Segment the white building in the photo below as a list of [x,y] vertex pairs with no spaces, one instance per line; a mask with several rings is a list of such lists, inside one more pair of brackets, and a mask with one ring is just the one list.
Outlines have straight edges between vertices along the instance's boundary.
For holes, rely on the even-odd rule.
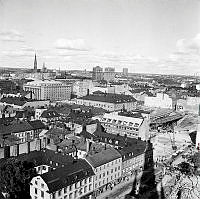
[[102,108],[109,111],[119,111],[123,109],[125,109],[129,111],[135,109],[136,107],[137,100],[131,96],[127,95],[123,95],[107,93],[101,93],[103,94],[98,94],[88,95],[77,99],[76,102],[79,105],[92,106]]
[[31,180],[30,187],[30,194],[32,199],[68,199],[75,199],[80,198],[86,195],[91,195],[87,198],[91,198],[91,197],[93,190],[93,183],[94,173],[90,165],[84,160],[77,160],[75,161],[66,165],[64,165],[60,168],[57,168],[53,170],[43,173],[40,175],[38,175]]
[[101,152],[93,154],[94,155],[87,155],[86,158],[85,158],[92,167],[94,171],[95,175],[94,180],[94,190],[96,193],[96,195],[99,195],[101,193],[101,189],[102,189],[106,186],[111,186],[112,188],[117,181],[117,179],[121,178],[122,162],[122,158],[119,152],[113,148],[111,146],[110,148],[104,149]]
[[75,82],[74,82],[72,90],[73,94],[77,95],[77,97],[81,97],[87,95],[90,89],[91,91],[93,87],[93,83],[92,80],[79,80]]
[[121,113],[113,112],[115,113],[105,113],[103,117],[100,120],[100,121],[102,125],[106,130],[106,132],[114,134],[118,134],[122,136],[126,135],[125,134],[129,137],[136,138],[140,138],[143,140],[147,140],[149,137],[149,122],[148,118],[145,118],[136,114],[129,115],[124,115]]
[[173,103],[172,98],[169,97],[169,95],[162,93],[157,93],[157,96],[156,97],[152,97],[146,96],[144,100],[144,105],[150,107],[163,108],[167,108],[172,109],[173,107]]
[[35,99],[40,100],[46,100],[48,99],[53,101],[62,100],[66,100],[70,99],[71,93],[71,85],[67,84],[65,84],[59,81],[49,80],[43,80],[45,81],[39,80],[35,80],[37,81],[29,82],[23,86],[23,88],[25,91],[29,91],[33,92]]

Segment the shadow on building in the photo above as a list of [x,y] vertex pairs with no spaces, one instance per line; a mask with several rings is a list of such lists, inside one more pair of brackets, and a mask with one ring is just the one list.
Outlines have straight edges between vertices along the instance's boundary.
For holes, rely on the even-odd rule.
[[138,174],[133,183],[131,192],[125,196],[125,199],[164,199],[164,191],[162,185],[160,193],[158,193],[157,188],[157,184],[155,178],[155,174],[153,156],[153,146],[151,142],[149,141],[147,141],[146,146],[144,158],[144,164],[142,174]]

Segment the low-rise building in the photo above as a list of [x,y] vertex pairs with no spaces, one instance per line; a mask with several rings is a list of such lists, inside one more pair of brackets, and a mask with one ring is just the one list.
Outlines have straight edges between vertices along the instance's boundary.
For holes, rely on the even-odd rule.
[[152,97],[146,96],[144,100],[144,105],[149,107],[164,108],[174,109],[176,107],[173,107],[173,102],[172,98],[170,98],[167,94],[163,93],[157,93],[157,96],[156,97]]
[[128,95],[104,93],[102,94],[98,94],[88,95],[77,99],[76,103],[80,105],[92,106],[102,108],[109,111],[119,111],[123,109],[125,109],[129,111],[135,109],[136,105],[136,99]]
[[35,198],[56,199],[64,198],[71,199],[82,198],[80,197],[88,196],[90,199],[93,191],[93,183],[94,173],[91,166],[84,160],[75,160],[71,163],[69,163],[60,168],[58,168],[52,171],[44,173],[35,177],[31,180],[30,191],[31,197],[35,199]]

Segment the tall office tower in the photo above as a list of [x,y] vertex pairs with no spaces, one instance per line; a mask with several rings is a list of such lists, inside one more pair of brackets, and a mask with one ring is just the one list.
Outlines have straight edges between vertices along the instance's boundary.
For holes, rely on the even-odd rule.
[[124,76],[128,76],[128,68],[123,68],[123,74]]
[[35,53],[34,64],[34,72],[37,72],[37,58]]
[[103,79],[103,69],[99,66],[97,66],[93,68],[92,78],[95,80],[99,80],[98,81]]
[[109,81],[113,81],[115,78],[115,68],[111,67],[106,67],[104,72],[103,75],[103,79],[109,82]]

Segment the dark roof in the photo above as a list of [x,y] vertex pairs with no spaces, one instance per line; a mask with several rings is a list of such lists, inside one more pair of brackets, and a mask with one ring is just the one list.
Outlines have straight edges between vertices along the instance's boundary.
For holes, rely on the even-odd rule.
[[41,120],[35,120],[33,121],[28,121],[28,122],[32,127],[33,130],[44,129],[45,129],[45,126]]
[[75,183],[79,181],[94,175],[94,173],[91,167],[86,161],[82,159],[78,159],[78,160],[72,162],[68,164],[61,168],[56,169],[50,172],[45,173],[41,175],[41,177],[46,183],[49,189],[49,192],[52,193],[63,188]]
[[134,113],[125,111],[123,112],[119,112],[118,115],[127,117],[138,118],[143,118],[143,117],[140,112],[138,112]]
[[116,149],[112,148],[109,148],[105,149],[98,153],[94,153],[96,154],[86,156],[86,160],[95,168],[107,163],[108,163],[119,158],[121,158],[121,155],[120,154]]
[[88,100],[95,101],[105,102],[118,104],[119,103],[132,102],[136,102],[137,100],[131,96],[129,95],[118,94],[104,93],[105,94],[94,95],[90,95],[84,96],[78,99]]
[[10,134],[15,133],[23,132],[33,130],[32,126],[26,121],[22,121],[16,120],[14,121],[9,124],[4,124],[0,125],[0,135]]
[[[46,165],[50,166],[51,167],[62,167],[62,165],[66,165],[74,161],[74,158],[70,156],[61,154],[61,153],[56,152],[46,149],[42,151],[33,151],[27,154],[20,154],[19,156],[15,157],[11,157],[13,160],[13,158],[20,161],[24,161],[33,162],[35,166]],[[1,159],[0,160],[0,164],[4,162],[6,162],[7,159],[5,158]],[[55,164],[58,163],[58,165]],[[51,161],[53,162],[50,162]]]
[[42,118],[53,118],[60,117],[60,113],[59,115],[55,110],[45,110],[41,115]]
[[86,130],[86,126],[84,125],[82,130],[79,135],[82,137],[89,139],[93,139],[97,137],[96,136],[90,133]]

